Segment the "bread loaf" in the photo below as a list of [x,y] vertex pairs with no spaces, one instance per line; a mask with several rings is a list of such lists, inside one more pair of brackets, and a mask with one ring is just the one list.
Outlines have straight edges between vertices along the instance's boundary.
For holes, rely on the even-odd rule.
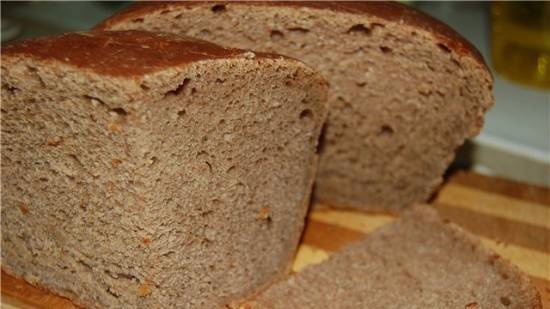
[[494,103],[491,92],[492,78],[480,55],[473,46],[446,25],[405,5],[382,2],[183,2],[138,4],[100,24],[98,28],[111,30],[138,29],[188,35],[227,46],[275,52],[295,57],[320,70],[330,83],[330,114],[325,132],[314,198],[324,203],[363,210],[394,212],[405,206],[427,200],[441,181],[443,173],[453,158],[455,150],[470,136],[477,134],[482,126],[484,112]]
[[402,219],[381,228],[362,240],[331,256],[328,261],[307,268],[293,277],[272,286],[243,308],[254,309],[285,309],[289,308],[312,309],[348,309],[357,308],[380,309],[420,308],[443,309],[542,309],[540,296],[528,278],[513,266],[482,246],[478,240],[451,223],[441,220],[434,211],[426,206],[406,213]]
[[226,49],[200,40],[136,31],[71,33],[55,37],[25,41],[2,48],[1,63],[2,134],[1,187],[2,269],[8,273],[50,290],[88,308],[175,308],[204,309],[221,308],[227,303],[242,297],[286,274],[301,233],[317,161],[316,147],[322,124],[327,114],[326,98],[327,84],[318,73],[298,61],[276,55]]

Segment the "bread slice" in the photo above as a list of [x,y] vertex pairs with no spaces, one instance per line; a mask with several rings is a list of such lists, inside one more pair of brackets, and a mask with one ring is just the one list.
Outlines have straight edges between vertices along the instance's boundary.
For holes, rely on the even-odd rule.
[[200,40],[134,31],[122,32],[72,33],[60,36],[17,43],[2,49],[2,163],[1,187],[2,267],[6,272],[69,298],[79,305],[92,308],[219,308],[286,274],[301,233],[317,161],[316,146],[327,111],[326,99],[327,85],[320,75],[300,62],[276,55],[225,49]]
[[422,308],[445,309],[513,309],[542,308],[539,294],[526,276],[513,266],[482,246],[478,240],[453,224],[440,219],[434,210],[425,206],[416,208],[406,213],[402,219],[379,229],[364,239],[331,256],[328,261],[308,267],[298,274],[272,286],[243,308],[252,309],[285,309],[289,308],[312,309],[329,308],[333,309],[356,308],[381,309]]
[[331,108],[316,181],[315,198],[320,202],[363,210],[393,212],[413,203],[427,200],[438,185],[457,148],[467,137],[477,134],[482,126],[484,112],[494,103],[491,92],[492,78],[480,55],[473,46],[446,25],[407,6],[395,3],[373,2],[273,2],[182,2],[137,4],[99,24],[98,29],[139,29],[188,35],[227,46],[276,52],[298,58],[321,71],[330,83],[329,99]]

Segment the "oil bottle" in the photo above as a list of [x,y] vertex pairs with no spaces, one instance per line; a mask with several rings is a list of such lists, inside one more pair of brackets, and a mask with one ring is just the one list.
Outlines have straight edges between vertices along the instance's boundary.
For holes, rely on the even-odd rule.
[[550,1],[532,2],[498,2],[491,3],[492,31],[492,55],[493,65],[498,73],[508,79],[523,84],[550,90]]

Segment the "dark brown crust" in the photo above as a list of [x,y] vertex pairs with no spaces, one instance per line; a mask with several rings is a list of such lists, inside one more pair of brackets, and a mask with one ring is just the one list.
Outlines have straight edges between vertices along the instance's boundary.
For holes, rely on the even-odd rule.
[[284,1],[216,1],[166,2],[157,1],[153,2],[142,2],[135,4],[97,25],[94,29],[107,29],[113,25],[129,19],[138,18],[143,15],[154,11],[165,10],[171,7],[189,7],[207,4],[228,4],[278,6],[305,7],[330,10],[362,15],[372,15],[389,21],[402,23],[432,33],[437,41],[437,44],[441,44],[458,54],[471,57],[473,58],[488,71],[487,66],[478,50],[472,44],[450,27],[442,22],[409,6],[395,2],[363,1]]
[[[28,40],[11,44],[2,48],[2,58],[26,56],[44,60],[52,60],[85,69],[89,69],[100,74],[119,76],[137,76],[188,63],[208,59],[232,58],[243,55],[244,51],[237,49],[227,49],[211,43],[191,38],[139,31],[96,31],[92,32],[69,33],[53,37]],[[263,53],[254,53],[254,57],[265,58],[281,58],[279,55]]]

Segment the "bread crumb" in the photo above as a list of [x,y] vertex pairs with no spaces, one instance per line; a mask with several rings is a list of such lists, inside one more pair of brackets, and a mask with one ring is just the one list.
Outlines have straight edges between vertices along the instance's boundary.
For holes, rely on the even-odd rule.
[[145,245],[149,245],[151,242],[151,241],[150,237],[146,236],[142,239],[142,243]]
[[63,140],[61,137],[52,137],[54,138],[49,138],[47,141],[47,145],[50,146],[57,146],[61,144]]
[[27,215],[29,213],[29,209],[27,204],[23,202],[22,202],[20,206],[20,209],[23,215]]
[[491,265],[494,265],[496,260],[500,259],[500,256],[497,254],[494,254],[490,255],[488,259],[488,263]]
[[108,193],[113,193],[114,189],[114,183],[110,181],[107,184],[106,189]]
[[256,219],[261,220],[269,220],[270,218],[270,209],[267,207],[262,207],[259,211],[256,216]]
[[123,162],[121,160],[117,158],[113,158],[111,161],[112,166],[116,168],[117,167]]
[[145,297],[151,294],[151,289],[150,291],[149,283],[146,281],[143,282],[143,283],[139,285],[138,289],[138,293],[139,297]]
[[108,130],[112,133],[120,133],[122,132],[122,128],[119,124],[115,123],[111,123],[108,128]]
[[465,306],[465,309],[476,309],[480,308],[478,303],[477,302],[473,302],[468,304]]
[[251,51],[246,51],[248,52],[243,53],[243,57],[246,59],[254,59],[256,55],[255,54],[255,53]]

